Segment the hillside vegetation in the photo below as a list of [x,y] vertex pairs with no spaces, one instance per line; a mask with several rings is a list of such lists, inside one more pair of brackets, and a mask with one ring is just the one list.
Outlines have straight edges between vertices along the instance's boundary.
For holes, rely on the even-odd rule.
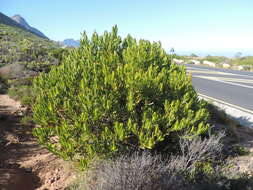
[[[20,15],[16,15],[12,18],[9,17],[0,12],[0,23],[10,26],[14,27],[19,28],[25,31],[33,34],[39,37],[46,39],[48,39],[45,35],[41,33],[36,29],[29,26],[26,22]],[[21,21],[23,22],[20,22]]]
[[236,65],[249,66],[253,66],[253,56],[247,56],[239,57],[229,58],[222,56],[208,56],[203,59],[219,64],[224,63],[226,63],[232,65]]
[[242,57],[236,58],[231,61],[231,64],[241,65],[245,65],[252,66],[253,64],[253,56],[245,56],[247,57]]
[[199,64],[206,64],[203,62],[207,61],[211,62],[215,64],[215,67],[228,68],[236,70],[238,70],[253,71],[253,56],[236,56],[232,58],[227,57],[223,56],[213,56],[209,55],[205,57],[192,56],[184,56],[174,55],[174,59],[175,58],[185,63],[196,64],[196,62]]
[[10,26],[0,23],[0,62],[1,66],[8,64],[20,63],[21,64],[26,64],[29,62],[30,65],[43,63],[46,64],[57,62],[57,60],[53,57],[52,50],[59,48],[56,43],[46,39],[41,38],[20,28]]
[[17,90],[21,92],[23,87],[25,88],[31,84],[31,79],[36,76],[41,72],[48,72],[51,66],[59,64],[62,55],[66,50],[61,48],[54,42],[44,38],[39,37],[24,29],[15,25],[11,24],[5,24],[6,22],[1,21],[0,24],[0,82],[1,80],[0,88],[0,92],[5,90],[11,86],[10,94],[17,95],[19,96]]

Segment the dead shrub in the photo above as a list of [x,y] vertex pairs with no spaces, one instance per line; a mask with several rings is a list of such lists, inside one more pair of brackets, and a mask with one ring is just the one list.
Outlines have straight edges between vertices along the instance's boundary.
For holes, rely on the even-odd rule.
[[153,155],[147,152],[136,152],[130,155],[124,155],[112,160],[107,160],[99,162],[93,165],[94,167],[87,171],[83,178],[79,183],[75,185],[75,189],[98,190],[168,190],[179,190],[194,189],[196,186],[189,181],[189,176],[193,174],[196,168],[195,167],[196,163],[197,163],[212,159],[219,155],[222,149],[221,139],[224,137],[224,133],[220,133],[217,135],[213,135],[209,138],[205,139],[198,137],[188,138],[190,137],[181,137],[180,143],[181,155],[170,156],[170,158],[165,160],[159,155]]

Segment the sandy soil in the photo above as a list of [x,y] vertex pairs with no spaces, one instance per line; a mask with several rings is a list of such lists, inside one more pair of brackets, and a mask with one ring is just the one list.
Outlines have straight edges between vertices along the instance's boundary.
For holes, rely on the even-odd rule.
[[239,139],[239,143],[237,143],[238,145],[248,151],[248,153],[244,155],[235,157],[232,160],[231,158],[231,163],[236,166],[238,171],[241,172],[245,172],[251,174],[253,174],[253,130],[252,128],[244,127],[243,126],[236,129],[237,136]]
[[20,119],[25,108],[21,106],[20,102],[12,100],[8,95],[0,95],[0,190],[31,190],[35,189],[40,190],[60,190],[65,188],[76,176],[75,170],[70,163],[64,161],[56,157],[38,144],[32,134],[32,126],[24,126],[20,124]]

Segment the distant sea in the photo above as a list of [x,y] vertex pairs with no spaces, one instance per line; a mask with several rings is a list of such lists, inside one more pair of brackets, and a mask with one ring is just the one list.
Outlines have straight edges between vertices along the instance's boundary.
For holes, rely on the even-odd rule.
[[178,50],[178,52],[175,48],[175,53],[179,55],[188,55],[195,54],[199,56],[200,57],[204,57],[209,55],[214,56],[220,56],[231,57],[229,58],[235,57],[235,55],[239,52],[241,52],[241,56],[253,56],[253,48],[251,49],[225,49],[207,50]]

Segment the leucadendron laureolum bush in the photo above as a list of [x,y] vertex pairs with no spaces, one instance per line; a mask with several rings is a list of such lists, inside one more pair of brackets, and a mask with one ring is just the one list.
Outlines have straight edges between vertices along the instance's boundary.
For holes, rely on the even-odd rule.
[[100,36],[95,32],[90,40],[84,32],[81,39],[81,45],[65,56],[61,65],[53,68],[48,74],[43,74],[34,81],[34,90],[37,94],[33,109],[35,121],[40,125],[34,132],[41,144],[45,145],[48,149],[64,158],[77,161],[84,167],[93,158],[104,158],[114,156],[135,149],[153,150],[158,144],[185,132],[194,135],[205,133],[208,127],[207,123],[208,115],[204,102],[199,101],[197,95],[192,86],[190,77],[186,75],[185,68],[170,63],[170,58],[162,48],[160,43],[154,43],[144,40],[136,40],[129,35],[123,40],[117,33],[117,27],[113,27],[112,32],[106,32]]

